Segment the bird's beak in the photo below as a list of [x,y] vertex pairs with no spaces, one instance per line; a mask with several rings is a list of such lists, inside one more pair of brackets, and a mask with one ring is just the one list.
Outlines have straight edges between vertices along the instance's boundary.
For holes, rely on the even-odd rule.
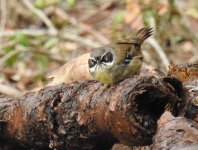
[[99,60],[97,60],[97,65],[100,65],[101,63],[101,61]]

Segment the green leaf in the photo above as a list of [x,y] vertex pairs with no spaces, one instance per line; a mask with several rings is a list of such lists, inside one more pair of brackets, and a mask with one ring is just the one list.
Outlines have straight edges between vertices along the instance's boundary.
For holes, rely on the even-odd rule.
[[54,37],[50,38],[44,45],[44,47],[47,49],[49,49],[55,46],[58,42],[58,38]]
[[113,20],[112,25],[113,30],[115,30],[119,29],[123,27],[124,17],[124,11],[123,10],[119,10],[116,14]]
[[14,50],[14,47],[13,46],[9,46],[4,48],[3,47],[3,51],[6,53],[10,52],[10,51]]
[[150,25],[150,19],[154,17],[155,16],[157,15],[155,15],[156,13],[154,10],[148,9],[144,11],[143,20],[144,20],[144,24],[148,26]]
[[40,8],[38,9],[42,9],[46,7],[47,5],[46,0],[36,0],[34,3],[35,7]]
[[174,38],[175,42],[178,42],[184,39],[183,38],[181,35],[176,35]]
[[[6,62],[7,65],[11,66],[15,64],[19,57],[19,54],[18,53],[14,55],[7,59]],[[5,47],[3,50],[5,53],[6,54],[14,50],[14,47],[12,46],[8,46],[10,47]]]
[[69,7],[75,7],[76,3],[76,0],[67,0]]
[[29,40],[28,36],[20,33],[18,33],[15,35],[15,39],[17,43],[26,47],[29,45]]
[[48,62],[48,57],[44,55],[40,55],[42,54],[38,55],[37,54],[36,59],[37,65],[40,73],[42,74],[46,71],[48,64],[49,60]]
[[124,12],[120,10],[121,11],[118,11],[115,17],[115,22],[118,23],[123,23],[124,19]]
[[18,54],[15,54],[15,55],[11,57],[8,59],[7,58],[6,64],[10,66],[13,66],[16,62],[18,59]]

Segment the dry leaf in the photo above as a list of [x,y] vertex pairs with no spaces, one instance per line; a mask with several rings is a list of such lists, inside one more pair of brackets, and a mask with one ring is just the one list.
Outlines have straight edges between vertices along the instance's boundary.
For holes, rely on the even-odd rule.
[[136,17],[137,19],[137,17],[141,12],[140,7],[138,3],[138,1],[134,0],[136,1],[126,0],[126,10],[125,19],[126,23],[131,23]]
[[142,17],[141,12],[141,8],[138,1],[137,0],[133,1],[129,0],[126,0],[126,8],[125,17],[125,21],[126,23],[131,25],[132,28],[137,28],[137,29],[141,27],[141,26],[143,27]]
[[76,58],[62,66],[62,67],[49,76],[50,79],[53,79],[46,85],[49,86],[56,85],[62,83],[69,83],[77,81],[90,80],[92,79],[92,77],[89,72],[88,67],[88,59],[90,55],[90,53],[86,53]]

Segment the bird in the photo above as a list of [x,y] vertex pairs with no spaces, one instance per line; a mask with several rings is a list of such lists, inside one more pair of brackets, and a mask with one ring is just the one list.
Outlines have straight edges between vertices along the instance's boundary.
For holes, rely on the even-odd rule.
[[143,28],[139,30],[138,30],[136,34],[128,40],[118,41],[110,43],[104,46],[93,49],[88,60],[88,63],[89,71],[94,80],[100,81],[101,82],[107,85],[110,85],[118,83],[124,80],[124,79],[132,77],[139,74],[143,61],[143,56],[141,50],[141,46],[144,41],[153,34],[153,28]]

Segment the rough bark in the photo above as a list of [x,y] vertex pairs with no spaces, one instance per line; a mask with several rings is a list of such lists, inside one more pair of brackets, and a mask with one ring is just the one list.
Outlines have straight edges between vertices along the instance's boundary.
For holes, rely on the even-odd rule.
[[107,149],[111,148],[113,144],[119,142],[131,146],[138,145],[136,146],[150,145],[152,142],[152,138],[155,133],[157,120],[165,110],[169,110],[176,116],[183,113],[186,109],[185,107],[187,102],[185,92],[180,81],[174,78],[164,78],[160,79],[155,77],[147,76],[140,76],[128,79],[116,85],[108,86],[103,85],[99,82],[93,81],[78,82],[71,84],[61,84],[57,86],[47,87],[37,92],[28,93],[21,97],[15,98],[0,97],[0,143],[2,148],[14,145],[16,150],[17,145],[19,149],[46,149],[50,148],[63,149]]
[[164,113],[158,122],[157,132],[156,133],[153,139],[153,143],[151,147],[152,150],[169,150],[167,149],[174,150],[196,150],[198,147],[198,93],[198,64],[193,64],[195,65],[175,65],[171,67],[168,73],[168,75],[176,78],[182,81],[184,88],[185,86],[186,93],[186,97],[188,102],[185,113],[178,117],[175,117],[169,112]]
[[192,119],[198,122],[198,64],[191,64],[187,65],[186,64],[182,65],[173,65],[168,72],[168,74],[167,75],[178,79],[180,80],[185,88],[189,104],[188,103],[188,108],[185,114],[185,117]]
[[198,123],[192,120],[182,117],[175,117],[169,112],[167,112],[163,114],[161,118],[158,122],[158,128],[156,134],[154,138],[154,141],[151,149],[154,150],[197,150],[198,146]]

